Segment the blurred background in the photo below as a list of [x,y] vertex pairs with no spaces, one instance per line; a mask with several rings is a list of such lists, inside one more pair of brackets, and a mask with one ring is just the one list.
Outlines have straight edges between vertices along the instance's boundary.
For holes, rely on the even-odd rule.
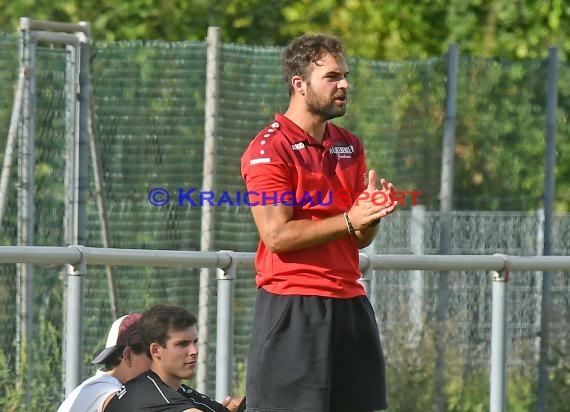
[[[557,96],[550,255],[570,254],[570,135],[567,122],[570,109],[570,6],[562,1],[357,1],[315,0],[265,2],[260,0],[206,1],[104,0],[0,1],[0,160],[4,161],[21,57],[20,17],[63,22],[89,21],[92,31],[91,57],[92,133],[98,143],[106,218],[102,222],[90,155],[87,246],[102,246],[102,224],[110,231],[110,247],[185,250],[201,250],[202,208],[177,204],[177,189],[200,189],[204,178],[204,118],[208,27],[217,26],[221,37],[217,141],[214,182],[217,193],[243,191],[238,160],[251,138],[287,106],[288,98],[279,60],[281,48],[296,35],[321,31],[343,38],[349,62],[351,90],[347,114],[337,122],[361,136],[370,165],[404,191],[421,191],[416,208],[408,204],[385,222],[369,253],[484,254],[540,255],[544,252],[547,98],[553,46],[557,53]],[[483,272],[450,272],[448,279],[446,369],[439,400],[434,389],[437,352],[436,325],[441,297],[440,275],[436,272],[375,272],[372,295],[389,368],[390,411],[434,410],[457,411],[488,410],[488,372],[490,332],[490,275]],[[21,303],[16,265],[0,264],[0,304],[6,309],[0,313],[0,405],[4,411],[55,409],[63,397],[62,343],[65,277],[60,268],[35,267],[33,283],[33,338],[28,349],[20,338]],[[549,357],[547,364],[548,398],[537,406],[543,272],[513,274],[510,284],[509,307],[508,409],[562,411],[570,404],[568,331],[570,324],[570,274],[552,273]],[[65,246],[65,209],[67,48],[42,44],[37,51],[35,164],[34,244]],[[94,372],[88,362],[99,351],[116,312],[140,311],[157,301],[179,304],[197,312],[200,270],[153,268],[114,268],[116,301],[111,305],[110,286],[104,268],[91,266],[85,287],[85,378]],[[248,207],[225,205],[214,208],[212,250],[256,251],[258,239]],[[454,119],[452,206],[448,241],[442,242],[442,161],[449,89],[450,44],[458,47],[456,115]],[[235,385],[237,394],[244,391],[245,362],[254,294],[254,273],[241,270],[236,284]],[[0,227],[0,245],[18,245],[18,164],[10,165],[6,208]],[[210,337],[207,363],[215,364],[216,284],[210,281]],[[173,197],[167,205],[155,208],[147,200],[148,191],[159,186],[168,189]],[[208,367],[207,386],[213,391],[214,367]],[[410,336],[409,329],[422,323],[417,335]]]

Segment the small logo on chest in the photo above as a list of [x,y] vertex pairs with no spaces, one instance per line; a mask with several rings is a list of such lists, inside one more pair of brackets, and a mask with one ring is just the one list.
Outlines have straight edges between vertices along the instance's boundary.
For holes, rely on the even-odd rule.
[[300,143],[291,144],[292,150],[297,151],[305,148],[306,146],[304,142],[298,142]]
[[334,146],[329,149],[330,154],[336,154],[338,159],[343,158],[352,158],[352,154],[354,153],[354,147],[353,145],[350,145],[346,146]]

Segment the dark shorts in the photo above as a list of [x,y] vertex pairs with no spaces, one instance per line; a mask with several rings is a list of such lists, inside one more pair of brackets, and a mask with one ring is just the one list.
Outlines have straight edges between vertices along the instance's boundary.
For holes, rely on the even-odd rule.
[[258,289],[248,361],[247,378],[247,408],[249,412],[275,411],[284,412],[291,411],[332,412],[373,411],[387,408],[384,358],[373,310],[366,296],[347,299],[336,299],[311,296],[280,296]]

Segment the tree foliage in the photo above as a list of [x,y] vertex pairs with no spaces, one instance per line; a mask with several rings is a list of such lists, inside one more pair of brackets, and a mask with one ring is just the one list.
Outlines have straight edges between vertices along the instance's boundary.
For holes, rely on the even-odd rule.
[[223,40],[227,42],[260,44],[271,44],[278,40],[283,40],[274,28],[282,22],[281,8],[287,5],[288,0],[280,0],[273,2],[262,0],[218,0],[214,1],[202,0],[129,0],[118,2],[111,0],[54,0],[47,2],[40,0],[30,0],[11,2],[6,1],[5,11],[0,18],[3,27],[16,30],[18,26],[18,19],[23,16],[35,19],[70,22],[87,21],[92,25],[93,38],[97,41],[140,40],[190,41],[205,39],[209,25],[222,27]]
[[306,32],[332,32],[346,39],[348,49],[355,56],[386,60],[395,60],[433,56],[445,52],[449,43],[457,42],[467,54],[513,58],[545,58],[549,46],[558,45],[565,56],[570,49],[570,4],[562,0],[422,0],[406,1],[348,0],[198,0],[125,0],[118,2],[111,0],[24,0],[16,1],[2,0],[4,10],[0,15],[0,25],[8,31],[17,30],[19,17],[25,16],[35,19],[73,22],[82,20],[91,22],[95,40],[147,40],[158,39],[170,41],[201,40],[205,38],[208,26],[220,26],[224,42],[248,44],[283,45],[290,37]]

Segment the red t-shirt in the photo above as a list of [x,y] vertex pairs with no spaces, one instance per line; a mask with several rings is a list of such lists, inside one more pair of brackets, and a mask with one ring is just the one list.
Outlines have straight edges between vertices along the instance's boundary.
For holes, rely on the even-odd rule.
[[[293,207],[293,219],[321,220],[348,211],[356,198],[365,188],[366,161],[360,140],[345,129],[328,122],[322,144],[284,116],[276,113],[274,122],[264,129],[252,140],[241,159],[241,172],[249,194],[249,202],[253,207],[257,204],[267,205],[281,203]],[[359,281],[360,277],[358,247],[355,237],[348,234],[344,237],[312,247],[281,253],[271,253],[260,240],[256,256],[256,285],[274,294],[287,295],[311,295],[341,298],[348,298],[366,294]]]

